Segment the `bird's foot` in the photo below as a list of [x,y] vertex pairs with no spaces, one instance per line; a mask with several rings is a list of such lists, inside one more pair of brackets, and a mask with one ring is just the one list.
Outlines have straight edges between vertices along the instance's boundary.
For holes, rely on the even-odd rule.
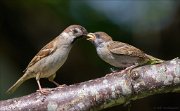
[[117,72],[121,69],[117,68],[113,67],[114,68],[110,68],[110,71],[113,73]]
[[131,66],[130,66],[126,68],[123,70],[122,69],[123,74],[125,72],[131,73],[132,70],[138,66],[138,64],[136,64]]
[[37,91],[37,92],[41,92],[40,93],[45,95],[49,94],[52,89],[48,88],[42,88],[38,90]]
[[59,84],[58,83],[53,80],[53,81],[50,82],[54,83],[58,88]]
[[66,84],[62,84],[64,85],[60,85],[56,88],[63,88],[67,86]]

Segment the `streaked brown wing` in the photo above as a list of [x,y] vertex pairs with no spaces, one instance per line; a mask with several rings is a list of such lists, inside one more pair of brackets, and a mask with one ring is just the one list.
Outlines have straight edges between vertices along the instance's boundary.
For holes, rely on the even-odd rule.
[[30,67],[40,60],[46,57],[51,54],[55,51],[57,47],[53,47],[55,46],[55,41],[54,40],[52,41],[42,48],[35,56],[28,65],[27,68],[22,72],[24,72]]
[[122,43],[123,42],[114,41],[112,42],[108,45],[108,49],[109,49],[111,53],[119,55],[126,55],[138,57],[145,57],[145,54],[139,49],[135,48],[135,47],[128,44]]

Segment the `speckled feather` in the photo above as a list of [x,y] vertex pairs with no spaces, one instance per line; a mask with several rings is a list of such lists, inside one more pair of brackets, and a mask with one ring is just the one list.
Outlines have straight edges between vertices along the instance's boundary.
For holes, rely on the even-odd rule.
[[55,82],[54,79],[56,75],[56,71],[63,65],[67,58],[70,50],[71,50],[72,44],[76,39],[77,38],[79,37],[87,34],[87,32],[85,28],[79,25],[72,25],[67,28],[57,37],[41,49],[35,56],[31,61],[27,67],[24,71],[25,72],[21,78],[16,81],[16,83],[11,86],[7,91],[7,93],[12,93],[25,81],[31,78],[36,78],[37,83],[40,91],[42,93],[46,93],[47,91],[42,89],[39,80],[41,78],[48,78],[49,80],[50,81],[55,84],[57,85],[59,84]]
[[110,52],[114,54],[121,55],[126,55],[127,56],[128,55],[133,57],[134,55],[134,57],[147,58],[144,52],[136,48],[135,47],[128,44],[116,41],[111,41],[108,46],[107,46]]
[[93,33],[90,33],[86,36],[90,37],[86,40],[90,40],[95,46],[97,51],[97,53],[101,59],[113,66],[117,67],[124,68],[135,65],[141,65],[146,63],[150,64],[153,63],[160,63],[162,60],[156,58],[149,55],[148,55],[139,49],[133,46],[126,43],[121,42],[117,41],[113,41],[111,37],[107,34],[104,32],[97,32]]
[[57,48],[55,44],[56,44],[56,40],[54,40],[58,38],[56,38],[53,40],[41,49],[35,56],[28,65],[27,68],[22,72],[25,72],[28,68],[32,66],[39,61],[44,58],[53,53]]

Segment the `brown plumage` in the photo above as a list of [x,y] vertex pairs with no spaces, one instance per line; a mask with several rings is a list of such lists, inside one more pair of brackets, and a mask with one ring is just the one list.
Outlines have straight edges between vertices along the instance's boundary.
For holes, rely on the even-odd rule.
[[139,49],[135,47],[128,44],[116,41],[111,42],[108,46],[107,46],[110,52],[115,53],[113,54],[126,55],[137,57],[146,58],[145,53]]
[[85,28],[79,25],[71,25],[62,32],[61,34],[46,45],[38,52],[28,65],[26,69],[24,70],[24,74],[14,85],[9,88],[7,92],[9,93],[13,93],[23,82],[31,78],[36,78],[37,83],[40,91],[41,93],[45,93],[48,91],[46,90],[41,88],[40,82],[40,78],[48,78],[49,80],[50,81],[57,85],[59,84],[55,82],[54,79],[56,75],[56,71],[63,65],[67,58],[70,51],[75,40],[80,37],[87,34],[87,32]]
[[162,60],[155,58],[149,55],[148,55],[139,49],[133,46],[126,43],[124,43],[117,41],[113,41],[111,37],[107,34],[104,32],[97,32],[93,33],[90,33],[86,36],[88,37],[87,40],[91,41],[96,47],[96,49],[97,53],[101,59],[113,66],[117,67],[122,68],[128,67],[134,65],[140,65],[148,62],[149,61],[154,60],[152,61],[162,62]]
[[35,56],[30,62],[27,67],[23,72],[24,72],[30,67],[40,60],[49,55],[53,53],[57,48],[55,44],[57,43],[55,41],[57,40],[54,40],[58,38],[56,38],[42,48]]

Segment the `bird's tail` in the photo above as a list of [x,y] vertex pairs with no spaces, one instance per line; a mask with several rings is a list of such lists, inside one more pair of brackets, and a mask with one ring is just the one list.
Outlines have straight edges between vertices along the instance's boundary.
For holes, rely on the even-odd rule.
[[6,93],[10,94],[14,92],[22,83],[28,79],[29,79],[28,76],[28,74],[26,72],[15,84],[8,89]]
[[146,55],[149,59],[151,64],[156,64],[164,62],[164,60],[154,57],[150,55],[146,54]]

